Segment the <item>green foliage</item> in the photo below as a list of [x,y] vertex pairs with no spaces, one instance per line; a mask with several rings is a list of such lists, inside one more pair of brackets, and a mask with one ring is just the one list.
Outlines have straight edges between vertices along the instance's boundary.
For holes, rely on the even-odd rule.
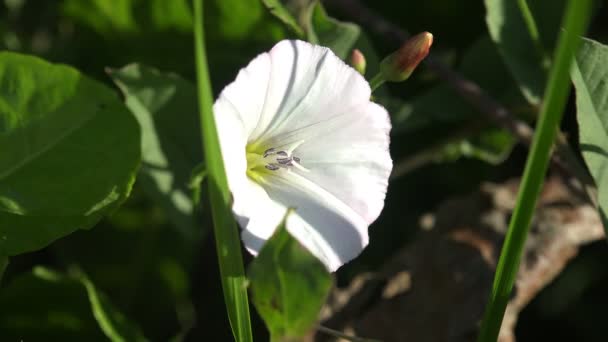
[[599,212],[605,228],[608,230],[608,106],[608,54],[608,46],[599,43],[592,40],[584,39],[581,48],[576,58],[576,62],[572,70],[572,78],[576,91],[576,101],[579,130],[580,148],[586,163],[597,185]]
[[282,22],[290,29],[299,37],[304,37],[304,31],[295,18],[286,7],[282,4],[280,0],[262,0],[262,1],[271,14],[278,18]]
[[0,255],[13,255],[42,248],[51,242],[79,228],[89,228],[103,216],[120,205],[129,194],[139,161],[139,130],[137,123],[115,94],[104,86],[83,76],[74,69],[66,66],[50,64],[37,58],[13,53],[0,53],[0,145],[2,149],[0,156]]
[[136,64],[132,64],[121,69],[108,72],[124,95],[126,104],[139,122],[142,132],[141,146],[142,154],[142,165],[140,169],[139,183],[163,206],[173,222],[185,236],[192,238],[201,235],[202,230],[195,220],[195,208],[188,184],[192,170],[202,162],[203,156],[200,144],[200,136],[198,116],[196,112],[196,89],[193,84],[173,74],[164,74],[154,69]]
[[349,23],[339,21],[328,16],[325,10],[319,1],[315,1],[312,10],[308,35],[309,42],[329,47],[339,57],[344,60],[348,57],[359,37],[361,32],[359,26]]
[[[549,61],[548,56],[558,33],[559,25],[559,16],[562,12],[564,1],[543,0],[539,1],[531,1],[532,6],[528,7],[526,0],[485,0],[487,12],[486,19],[488,30],[492,39],[497,45],[504,60],[529,102],[539,106],[547,80]],[[538,21],[538,25],[534,22],[534,18]]]
[[188,0],[174,0],[170,2],[163,0],[67,0],[63,2],[63,14],[75,19],[80,23],[89,27],[102,35],[121,34],[136,34],[145,30],[150,31],[172,30],[184,32],[191,31],[193,19]]
[[155,340],[168,340],[171,336],[186,334],[191,328],[194,320],[191,298],[193,275],[195,271],[208,272],[206,267],[194,268],[203,249],[199,241],[177,233],[173,225],[168,224],[166,216],[160,208],[151,205],[141,187],[136,186],[129,200],[108,219],[101,222],[97,228],[89,231],[76,233],[53,244],[50,251],[59,264],[71,264],[76,263],[96,286],[104,291],[111,299],[129,318],[136,320],[149,337]]
[[[463,157],[472,157],[494,164],[502,162],[509,154],[515,142],[510,133],[504,130],[490,126],[471,130],[468,126],[479,126],[479,120],[488,121],[471,104],[457,94],[447,84],[440,84],[406,102],[394,97],[379,96],[378,101],[385,105],[391,114],[393,125],[392,134],[396,136],[411,136],[418,132],[436,132],[438,125],[448,124],[452,127],[463,127],[467,134],[463,136],[456,135],[436,157],[435,161],[453,161]],[[477,40],[464,55],[458,70],[469,79],[476,82],[484,91],[495,97],[510,102],[513,106],[525,108],[525,101],[518,93],[517,87],[511,79],[508,71],[505,67],[495,47],[487,36]],[[411,145],[416,146],[420,141],[413,141]]]
[[286,338],[300,337],[309,332],[316,322],[321,308],[325,301],[331,287],[332,279],[324,265],[293,238],[287,231],[282,223],[266,243],[255,260],[250,264],[248,272],[253,303],[265,322],[270,332],[272,341],[279,341]]
[[24,274],[13,280],[0,293],[0,329],[3,339],[14,340],[56,340],[60,341],[77,340],[98,341],[109,340],[114,342],[131,341],[145,341],[146,339],[139,328],[114,307],[103,293],[99,292],[91,282],[82,274],[66,275],[41,267],[37,267],[30,273]]
[[231,210],[232,198],[229,188],[213,111],[213,101],[212,88],[209,76],[204,32],[203,27],[203,0],[194,0],[195,15],[194,32],[194,42],[196,61],[196,69],[201,139],[208,173],[209,187],[209,196],[214,227],[214,233],[224,297],[229,319],[234,337],[237,342],[253,340],[250,321],[248,296],[246,288],[246,280],[241,251],[241,244],[235,220]]
[[315,0],[301,1],[262,0],[266,5],[272,14],[294,31],[301,37],[305,34],[307,40],[312,43],[328,47],[339,57],[345,61],[357,41],[361,33],[359,28],[356,24],[342,22],[328,16],[320,1]]

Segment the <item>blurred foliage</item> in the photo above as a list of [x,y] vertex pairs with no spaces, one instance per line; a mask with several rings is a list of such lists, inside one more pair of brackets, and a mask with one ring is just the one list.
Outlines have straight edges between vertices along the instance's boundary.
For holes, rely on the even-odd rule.
[[[111,87],[113,78],[144,131],[142,135],[142,169],[128,202],[91,230],[75,232],[38,252],[12,257],[0,284],[0,338],[34,340],[23,334],[24,328],[49,340],[107,340],[107,333],[92,310],[89,291],[69,270],[80,269],[113,306],[136,330],[151,340],[229,340],[231,336],[226,319],[212,241],[200,238],[211,228],[209,215],[190,216],[195,211],[187,184],[191,170],[201,159],[199,144],[187,144],[196,132],[179,128],[199,125],[173,126],[185,118],[193,119],[194,108],[179,104],[175,97],[189,97],[192,91],[170,71],[189,81],[194,80],[194,62],[191,3],[187,0],[5,0],[0,3],[0,49],[36,55],[53,62],[67,64]],[[422,66],[408,82],[383,88],[373,95],[390,110],[394,125],[391,150],[396,165],[431,151],[430,162],[392,181],[383,215],[370,229],[371,244],[358,259],[342,268],[337,275],[339,285],[363,271],[375,270],[400,247],[415,238],[418,217],[451,196],[471,192],[483,181],[498,181],[520,175],[527,149],[518,146],[507,132],[490,124],[483,116]],[[530,73],[519,66],[530,56],[528,31],[504,29],[523,20],[504,15],[502,22],[496,18],[516,2],[485,0],[488,10],[486,27],[484,2],[439,0],[421,1],[369,1],[365,3],[391,21],[412,32],[429,31],[435,35],[434,56],[466,76],[524,120],[533,123],[542,83],[542,67]],[[367,79],[377,72],[378,58],[399,48],[385,38],[349,22],[345,14],[309,1],[292,1],[281,11],[280,1],[260,0],[205,0],[207,49],[214,92],[218,93],[247,62],[282,38],[306,37],[331,46],[344,59],[354,46],[362,50],[368,62]],[[608,276],[599,260],[608,256],[605,248],[595,248],[593,253],[585,253],[521,317],[519,335],[544,340],[568,335],[563,330],[577,331],[587,329],[586,338],[598,340],[602,321],[602,310],[594,302],[608,283]],[[550,57],[563,2],[527,1],[538,26],[541,44]],[[598,8],[590,36],[601,42],[608,41],[606,6]],[[564,130],[576,138],[574,110],[567,111]],[[266,339],[263,323],[254,316],[256,338]],[[53,277],[45,277],[38,265],[62,270]],[[140,86],[141,78],[158,81],[158,87]],[[121,127],[107,127],[103,133],[117,134]],[[5,261],[0,254],[0,276]],[[174,194],[170,201],[159,194]],[[548,329],[544,323],[549,322],[558,329]],[[111,80],[104,71],[111,66]],[[563,300],[565,304],[557,309],[555,303]],[[7,223],[0,222],[0,232]]]
[[98,292],[94,286],[84,275],[77,272],[70,277],[42,267],[36,267],[31,272],[20,276],[13,281],[10,286],[4,288],[0,296],[0,329],[3,333],[2,337],[11,340],[30,340],[34,341],[51,340],[78,340],[85,336],[92,341],[103,341],[107,339],[115,342],[122,341],[142,341],[146,340],[137,326],[124,317],[109,301],[103,293]]

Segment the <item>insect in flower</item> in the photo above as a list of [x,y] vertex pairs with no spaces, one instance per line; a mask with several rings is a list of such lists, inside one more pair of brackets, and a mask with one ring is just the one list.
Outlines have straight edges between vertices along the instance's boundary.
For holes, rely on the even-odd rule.
[[294,209],[286,219],[286,228],[300,243],[323,262],[330,271],[334,271],[359,254],[368,243],[368,227],[379,215],[383,207],[392,163],[389,152],[389,134],[391,126],[388,114],[384,108],[370,101],[371,92],[368,82],[356,71],[344,63],[327,48],[295,40],[284,40],[275,45],[268,53],[261,54],[240,71],[235,81],[223,90],[213,107],[229,185],[234,200],[232,209],[242,230],[242,239],[249,252],[257,253],[283,219],[289,207]]

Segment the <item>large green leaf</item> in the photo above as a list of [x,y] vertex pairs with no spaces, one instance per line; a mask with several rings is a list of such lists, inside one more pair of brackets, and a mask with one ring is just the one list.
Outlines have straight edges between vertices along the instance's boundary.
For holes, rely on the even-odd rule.
[[89,79],[70,67],[50,64],[38,58],[7,52],[0,54],[0,254],[12,255],[41,248],[54,240],[79,228],[88,228],[104,215],[118,206],[129,194],[139,161],[139,129],[135,120],[113,92],[101,84]]
[[584,39],[572,70],[572,78],[576,91],[577,116],[579,125],[580,147],[586,163],[596,183],[598,190],[598,200],[600,215],[606,229],[608,230],[608,106],[608,46],[599,43],[588,39]]
[[139,328],[114,307],[103,293],[99,292],[85,276],[77,274],[72,276],[68,276],[42,267],[37,267],[31,272],[13,279],[0,293],[0,336],[3,340],[12,341],[105,341],[109,340],[114,342],[139,341],[146,340]]
[[[518,82],[522,92],[530,103],[537,105],[540,103],[548,76],[548,60],[558,33],[560,18],[564,4],[562,0],[557,1],[551,0],[530,1],[529,12],[523,12],[519,5],[517,0],[485,0],[486,10],[487,10],[486,21],[490,35],[499,48],[501,54],[514,77]],[[537,30],[530,31],[523,13],[530,14],[530,18]]]
[[272,341],[287,338],[301,337],[309,331],[317,321],[320,310],[325,301],[332,282],[331,277],[322,263],[311,254],[290,235],[282,224],[264,246],[257,257],[250,265],[248,272],[253,303],[264,320],[270,332]]
[[188,237],[199,236],[202,230],[196,223],[192,198],[188,184],[192,170],[203,161],[198,118],[196,111],[196,89],[193,84],[173,74],[164,74],[150,68],[134,64],[109,73],[124,95],[126,104],[138,120],[142,131],[142,163],[139,180],[144,187],[165,209],[176,226]]

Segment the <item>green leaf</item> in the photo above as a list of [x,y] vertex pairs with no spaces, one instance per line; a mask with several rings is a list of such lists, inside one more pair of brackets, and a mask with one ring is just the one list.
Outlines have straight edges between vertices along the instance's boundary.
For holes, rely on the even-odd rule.
[[316,1],[313,6],[309,36],[309,40],[320,45],[328,47],[339,57],[344,60],[348,57],[359,37],[361,33],[360,27],[352,23],[342,22],[328,16],[325,10],[319,1]]
[[522,92],[531,104],[539,105],[547,82],[549,61],[548,57],[557,37],[560,17],[565,1],[544,0],[538,1],[530,1],[530,6],[528,7],[526,0],[485,0],[487,12],[486,21],[490,35],[497,45],[502,56],[513,76],[518,82]]
[[13,279],[0,293],[0,329],[3,339],[11,340],[38,341],[66,341],[77,340],[98,341],[109,340],[114,342],[131,341],[146,341],[145,337],[137,326],[118,311],[101,292],[97,291],[93,285],[81,275],[68,276],[42,267],[37,267],[31,272]]
[[282,22],[290,29],[300,37],[304,37],[304,31],[302,27],[298,23],[298,22],[290,12],[282,3],[280,0],[262,0],[262,1],[271,14],[278,18]]
[[54,65],[34,57],[5,52],[0,55],[0,255],[13,255],[38,249],[79,228],[89,228],[105,214],[119,206],[129,194],[140,158],[139,129],[135,120],[115,94],[105,86],[82,75],[74,69],[63,65]]
[[580,148],[585,161],[596,183],[598,191],[598,201],[600,216],[606,230],[608,231],[608,108],[608,46],[599,43],[588,39],[584,39],[571,73],[576,91],[576,101],[579,130]]
[[300,337],[310,331],[317,321],[318,315],[331,287],[332,279],[324,265],[289,234],[282,223],[270,239],[266,243],[258,255],[252,262],[249,267],[248,273],[252,295],[252,301],[268,327],[273,341],[283,338]]
[[320,1],[314,0],[298,1],[262,0],[269,9],[272,14],[297,33],[301,37],[305,35],[308,42],[315,44],[328,47],[339,57],[344,60],[348,57],[355,44],[358,40],[361,33],[360,29],[357,25],[350,23],[342,22],[328,16]]
[[110,75],[124,95],[126,104],[139,122],[142,133],[141,145],[142,159],[139,180],[146,191],[161,204],[177,228],[187,237],[200,237],[202,230],[195,220],[195,208],[189,186],[191,171],[204,160],[200,143],[199,121],[196,109],[196,89],[194,85],[174,74],[162,73],[154,69],[136,64],[132,64],[118,70],[109,71]]

